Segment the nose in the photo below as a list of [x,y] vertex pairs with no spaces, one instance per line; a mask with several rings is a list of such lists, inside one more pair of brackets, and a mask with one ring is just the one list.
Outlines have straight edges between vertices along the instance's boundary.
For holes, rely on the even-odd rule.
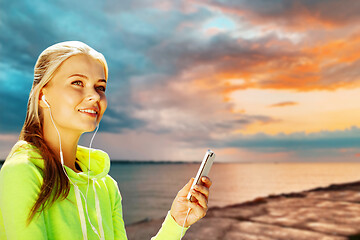
[[96,102],[100,100],[100,96],[98,92],[94,89],[89,89],[86,96],[86,100],[91,101],[92,101]]

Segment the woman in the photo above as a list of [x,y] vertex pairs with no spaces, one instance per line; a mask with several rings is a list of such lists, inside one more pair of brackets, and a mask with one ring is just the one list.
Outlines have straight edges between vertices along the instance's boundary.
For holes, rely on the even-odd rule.
[[[83,147],[77,145],[82,133],[96,130],[107,106],[105,91],[108,77],[108,68],[104,56],[82,42],[73,41],[54,44],[41,53],[34,68],[34,80],[29,99],[26,118],[19,140],[12,149],[0,172],[0,239],[127,239],[122,214],[121,196],[116,182],[108,175],[110,164],[109,156],[102,151]],[[183,234],[183,227],[187,228],[205,215],[207,210],[207,202],[211,180],[203,177],[203,185],[199,185],[191,192],[197,201],[189,202],[186,198],[193,180],[192,178],[178,193],[157,235],[151,239],[162,240],[180,239]]]

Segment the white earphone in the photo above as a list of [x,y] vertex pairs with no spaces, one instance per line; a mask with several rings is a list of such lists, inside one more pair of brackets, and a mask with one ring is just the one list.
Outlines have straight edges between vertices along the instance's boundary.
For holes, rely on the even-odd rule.
[[44,103],[45,103],[48,108],[50,108],[50,106],[48,102],[46,101],[45,96],[46,95],[42,95],[42,97],[41,98]]
[[[58,134],[59,140],[59,151],[62,168],[65,174],[68,178],[71,184],[72,184],[78,188],[78,186],[74,183],[72,182],[67,173],[64,167],[64,162],[62,149],[60,132],[59,131],[56,126],[55,122],[54,122],[50,106],[48,102],[46,101],[45,96],[46,95],[42,95],[41,99],[46,105],[49,108],[50,112],[50,117],[53,124]],[[91,222],[89,216],[87,206],[87,197],[89,185],[89,180],[90,162],[90,158],[91,152],[90,152],[93,139],[94,139],[96,133],[97,133],[99,126],[99,124],[98,124],[90,143],[89,150],[89,164],[88,177],[88,181],[86,193],[86,198],[83,193],[79,190],[81,194],[85,201],[86,214],[88,218],[88,220],[90,224],[92,229],[99,238],[100,240],[101,238],[98,232]]]

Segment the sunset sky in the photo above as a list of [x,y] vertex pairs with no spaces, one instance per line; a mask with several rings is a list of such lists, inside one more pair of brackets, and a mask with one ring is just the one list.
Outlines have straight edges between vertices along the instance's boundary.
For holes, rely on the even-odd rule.
[[[55,43],[68,40],[82,41],[104,54],[109,66],[108,107],[94,141],[94,147],[107,151],[113,160],[200,160],[209,147],[217,153],[217,161],[232,162],[359,161],[360,155],[360,1],[352,0],[210,0],[206,1],[144,0],[126,1],[122,0],[34,1],[0,1],[0,79],[0,159],[4,159],[17,139],[25,117],[27,100],[33,78],[33,68],[39,54],[46,48]],[[86,134],[81,140],[82,145],[88,146],[91,134]]]

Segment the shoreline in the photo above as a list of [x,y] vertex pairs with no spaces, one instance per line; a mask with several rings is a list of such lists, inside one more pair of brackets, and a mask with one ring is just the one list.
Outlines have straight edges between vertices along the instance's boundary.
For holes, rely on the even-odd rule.
[[[278,194],[265,197],[259,197],[252,200],[222,207],[215,207],[209,208],[207,215],[197,223],[190,227],[183,239],[185,240],[196,239],[218,240],[242,239],[246,240],[255,239],[322,239],[331,240],[360,239],[360,179],[359,181],[337,184],[331,184],[326,187],[319,187],[303,191]],[[163,218],[159,219],[145,220],[131,224],[126,227],[129,240],[149,239],[157,233],[161,226]]]

